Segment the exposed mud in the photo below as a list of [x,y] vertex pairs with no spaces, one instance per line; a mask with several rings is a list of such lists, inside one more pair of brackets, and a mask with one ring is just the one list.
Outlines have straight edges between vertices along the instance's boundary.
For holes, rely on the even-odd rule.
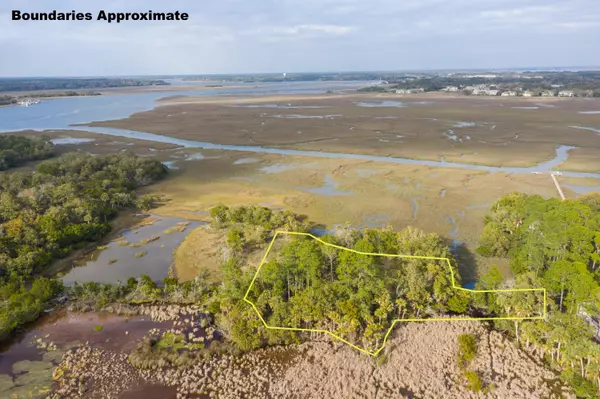
[[[141,384],[176,387],[177,397],[244,398],[411,398],[474,398],[557,397],[556,376],[535,359],[506,339],[498,332],[490,331],[478,322],[411,323],[399,327],[388,344],[383,359],[375,359],[361,354],[343,344],[328,342],[315,342],[287,347],[277,347],[260,350],[240,356],[218,355],[184,369],[165,368],[140,371],[131,367],[123,353],[87,348],[66,355],[60,367],[63,374],[57,385],[58,392],[69,397],[115,398],[140,388]],[[484,385],[490,391],[486,394],[472,392],[466,389],[456,362],[458,334],[467,332],[477,334],[479,348],[472,368],[480,374]],[[562,389],[563,397],[573,397],[566,389]],[[123,377],[118,379],[113,378],[116,373]]]

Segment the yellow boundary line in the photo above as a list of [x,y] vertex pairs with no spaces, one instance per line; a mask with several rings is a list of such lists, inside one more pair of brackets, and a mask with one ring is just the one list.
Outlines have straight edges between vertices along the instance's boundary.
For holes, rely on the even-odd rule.
[[[323,333],[327,334],[370,356],[377,356],[385,346],[388,338],[396,323],[403,322],[449,321],[474,321],[497,320],[542,320],[546,319],[547,304],[547,293],[545,288],[510,289],[488,290],[481,290],[469,289],[455,285],[455,276],[449,258],[437,257],[390,254],[371,253],[359,251],[326,242],[315,236],[309,233],[276,231],[258,268],[247,290],[243,300],[252,306],[265,328],[273,330],[280,330]],[[394,319],[390,327],[385,334],[382,345],[377,350],[372,352],[351,343],[339,336],[327,330],[272,326],[268,325],[254,303],[249,300],[248,296],[259,274],[276,239],[279,234],[286,235],[307,236],[325,245],[363,255],[380,256],[398,258],[421,259],[439,260],[446,261],[451,274],[452,288],[459,290],[471,292],[482,293],[515,292],[543,292],[544,301],[543,312],[543,316],[521,317],[513,317],[453,318],[406,319]]]

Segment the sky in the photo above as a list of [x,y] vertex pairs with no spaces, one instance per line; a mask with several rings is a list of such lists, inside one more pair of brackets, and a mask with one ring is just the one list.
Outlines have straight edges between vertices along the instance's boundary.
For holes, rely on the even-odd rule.
[[[89,76],[282,72],[434,70],[439,69],[480,69],[567,66],[600,66],[600,0],[168,0],[1,0],[0,5],[0,76]],[[190,15],[188,21],[128,21],[118,24],[102,21],[11,21],[12,9],[27,12],[49,12],[55,9],[64,12],[90,12],[95,16],[101,10],[108,12],[185,12]]]

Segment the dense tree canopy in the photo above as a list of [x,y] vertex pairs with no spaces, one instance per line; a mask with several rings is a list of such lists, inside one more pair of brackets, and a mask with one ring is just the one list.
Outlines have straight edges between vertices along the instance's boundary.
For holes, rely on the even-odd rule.
[[22,136],[10,135],[0,135],[0,170],[5,170],[14,167],[22,165],[28,161],[45,159],[51,156],[53,147],[48,137],[34,138],[27,138]]
[[[284,237],[275,254],[263,265],[250,293],[250,297],[269,324],[276,326],[328,330],[370,350],[376,349],[382,344],[385,333],[395,318],[423,317],[450,312],[462,313],[469,309],[469,298],[462,292],[452,288],[451,276],[445,261],[396,258],[365,255],[325,245],[309,237],[289,239]],[[325,242],[346,246],[360,252],[368,253],[411,254],[431,256],[452,257],[440,237],[409,228],[399,233],[390,229],[340,230],[336,235],[322,237]],[[293,341],[298,338],[291,332],[281,333],[261,330],[259,320],[240,302],[252,277],[252,271],[245,272],[237,266],[236,259],[231,259],[226,269],[221,308],[229,317],[232,338],[241,348],[248,349],[259,345],[265,340],[272,343]]]
[[34,172],[0,174],[0,270],[15,276],[29,276],[32,272],[42,270],[55,258],[64,257],[74,248],[102,237],[111,229],[108,222],[121,208],[135,204],[137,198],[134,190],[164,176],[167,170],[159,161],[139,158],[131,155],[123,154],[98,157],[71,153],[54,160],[44,161],[37,166]]
[[34,321],[46,307],[46,303],[62,290],[62,285],[56,281],[43,278],[39,278],[33,282],[30,288],[18,281],[13,280],[0,285],[0,340],[4,339],[7,335],[21,324]]
[[[478,250],[481,254],[508,257],[519,287],[543,286],[547,289],[549,298],[549,317],[547,321],[515,323],[515,333],[517,340],[524,340],[527,346],[543,354],[548,354],[552,363],[563,372],[563,377],[575,386],[578,393],[588,398],[587,379],[595,380],[600,388],[600,345],[592,340],[596,334],[591,323],[597,316],[600,309],[600,212],[600,196],[594,194],[575,200],[562,201],[515,193],[502,198],[493,205],[491,214],[486,218],[486,225],[480,241],[481,246]],[[509,299],[498,297],[497,303],[500,308],[521,307],[526,309],[529,305],[525,299],[513,304]],[[486,285],[498,280],[489,274]]]
[[[62,288],[58,282],[39,278],[30,283],[32,276],[47,267],[53,259],[64,257],[73,249],[102,238],[110,229],[109,221],[119,209],[129,206],[145,207],[149,204],[148,197],[137,197],[134,190],[166,175],[167,170],[159,161],[139,158],[129,154],[123,154],[98,157],[74,153],[40,163],[33,172],[7,173],[0,174],[0,340],[19,325],[34,320],[47,304]],[[16,139],[15,143],[24,143],[22,149],[38,149],[38,142],[21,141]]]

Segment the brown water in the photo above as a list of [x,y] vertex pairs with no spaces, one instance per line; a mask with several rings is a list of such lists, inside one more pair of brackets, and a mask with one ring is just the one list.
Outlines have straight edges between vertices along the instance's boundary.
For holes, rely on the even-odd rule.
[[[0,374],[12,374],[13,363],[23,360],[41,361],[48,350],[35,347],[35,340],[40,337],[46,344],[53,343],[57,346],[57,350],[62,352],[85,343],[104,349],[116,351],[129,351],[135,349],[137,342],[152,328],[166,329],[172,327],[172,322],[156,322],[151,320],[149,316],[137,316],[128,318],[107,313],[74,313],[62,311],[49,315],[43,316],[31,325],[27,330],[17,334],[11,339],[3,342],[0,348]],[[96,326],[103,326],[101,331],[93,331]]]
[[[36,393],[33,397],[43,397],[43,393],[51,389],[53,369],[60,363],[63,354],[68,350],[85,344],[107,350],[127,352],[135,348],[139,340],[152,328],[157,328],[162,331],[172,327],[172,322],[154,322],[147,316],[138,316],[127,318],[106,313],[74,313],[61,311],[40,318],[26,329],[0,345],[0,397],[22,398],[31,396],[31,392]],[[126,398],[132,399],[175,398],[174,389],[162,387],[132,387],[132,391],[127,393]],[[51,343],[57,347],[51,350],[40,347],[39,338],[47,345]],[[103,327],[97,331],[94,329],[99,326]]]

